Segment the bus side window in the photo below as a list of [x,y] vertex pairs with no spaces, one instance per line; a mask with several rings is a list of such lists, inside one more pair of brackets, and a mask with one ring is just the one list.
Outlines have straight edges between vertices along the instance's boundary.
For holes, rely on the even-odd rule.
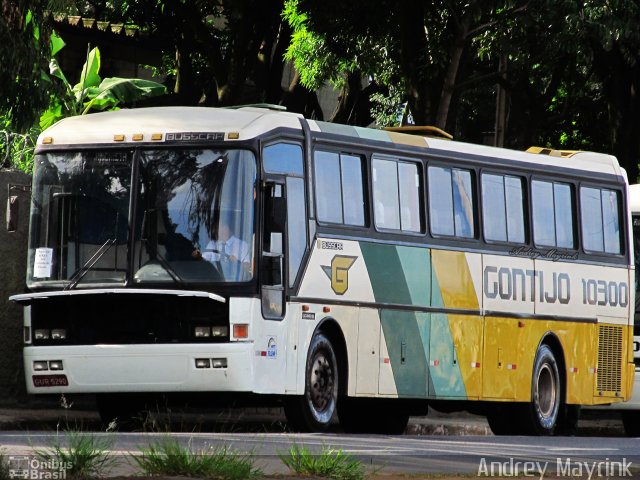
[[575,248],[574,231],[573,198],[571,185],[559,182],[532,180],[531,184],[532,192],[534,245],[539,246],[571,249]]
[[474,238],[475,234],[474,215],[474,202],[471,171],[455,168],[431,166],[428,168],[429,206],[430,223],[432,234],[465,238]]
[[272,183],[266,186],[264,195],[265,203],[263,247],[262,262],[262,313],[265,318],[274,319],[282,319],[284,312],[283,255],[283,240],[286,217],[286,209],[283,185]]
[[589,187],[580,187],[581,212],[582,211],[581,219],[583,238],[583,246],[586,252],[598,253],[621,254],[621,247],[619,202],[619,194],[615,191],[603,188]]

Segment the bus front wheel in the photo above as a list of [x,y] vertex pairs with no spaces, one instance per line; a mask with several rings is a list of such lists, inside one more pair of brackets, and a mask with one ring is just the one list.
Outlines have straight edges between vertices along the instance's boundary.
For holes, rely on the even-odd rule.
[[318,333],[312,338],[307,357],[305,372],[305,388],[303,396],[288,397],[285,401],[285,413],[288,425],[295,431],[325,431],[329,428],[336,409],[338,393],[338,369],[336,357],[333,347],[329,338],[322,333]]
[[554,354],[549,346],[543,344],[538,349],[534,362],[532,384],[531,401],[528,407],[527,423],[532,434],[543,435],[554,435],[557,426],[562,399],[562,386],[557,362]]

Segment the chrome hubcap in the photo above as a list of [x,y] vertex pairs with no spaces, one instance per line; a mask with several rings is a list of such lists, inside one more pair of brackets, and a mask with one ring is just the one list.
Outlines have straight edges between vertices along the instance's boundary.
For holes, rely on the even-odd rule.
[[536,391],[538,408],[541,415],[547,418],[553,416],[556,404],[557,390],[556,379],[554,373],[548,364],[544,364],[540,369],[537,380],[537,387]]
[[329,405],[333,396],[334,384],[334,374],[332,364],[327,358],[324,353],[320,352],[314,357],[311,370],[310,383],[310,398],[314,408],[320,412],[326,409]]

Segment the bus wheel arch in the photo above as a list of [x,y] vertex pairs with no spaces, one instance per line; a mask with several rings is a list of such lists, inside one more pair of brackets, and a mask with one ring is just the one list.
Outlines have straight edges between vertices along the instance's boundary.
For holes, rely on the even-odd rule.
[[285,412],[289,426],[295,431],[326,431],[329,427],[335,414],[343,380],[343,372],[347,372],[340,359],[346,356],[346,348],[340,328],[335,321],[323,320],[316,328],[311,338],[305,361],[304,378],[304,394],[285,398]]
[[331,342],[335,353],[338,367],[338,395],[347,395],[348,388],[349,366],[346,342],[343,332],[337,321],[332,317],[324,317],[319,323],[316,328],[312,337],[319,333],[323,333]]

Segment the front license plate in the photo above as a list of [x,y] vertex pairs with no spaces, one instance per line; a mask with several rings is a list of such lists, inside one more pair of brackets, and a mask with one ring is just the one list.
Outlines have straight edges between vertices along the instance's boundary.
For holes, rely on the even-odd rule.
[[66,375],[33,375],[32,378],[34,387],[51,387],[68,386],[68,380]]

